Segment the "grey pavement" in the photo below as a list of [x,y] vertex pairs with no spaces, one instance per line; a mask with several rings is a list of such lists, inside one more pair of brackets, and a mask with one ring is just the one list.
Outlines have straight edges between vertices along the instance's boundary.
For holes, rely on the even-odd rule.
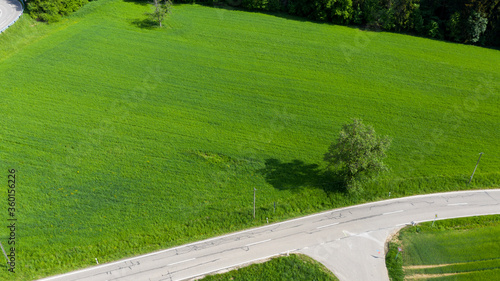
[[21,15],[23,10],[21,2],[17,0],[0,0],[0,32],[10,25]]
[[221,272],[275,256],[296,252],[308,255],[324,264],[342,281],[375,280],[389,280],[385,264],[385,243],[389,236],[409,223],[479,215],[500,214],[500,188],[489,190],[466,191],[413,196],[370,203],[332,210],[308,216],[225,235],[144,255],[95,266],[61,275],[46,278],[40,280],[69,281],[121,281],[132,280],[137,281],[188,280],[208,274]]

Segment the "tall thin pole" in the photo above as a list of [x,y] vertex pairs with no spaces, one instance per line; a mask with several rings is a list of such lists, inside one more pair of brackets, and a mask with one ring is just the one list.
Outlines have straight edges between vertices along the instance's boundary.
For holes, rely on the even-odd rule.
[[469,185],[470,183],[471,182],[473,177],[478,165],[480,160],[483,153],[484,152],[481,152],[478,159],[477,163],[473,172],[468,183]]
[[253,217],[255,220],[255,208],[256,194],[256,189],[254,186],[254,195],[253,210]]

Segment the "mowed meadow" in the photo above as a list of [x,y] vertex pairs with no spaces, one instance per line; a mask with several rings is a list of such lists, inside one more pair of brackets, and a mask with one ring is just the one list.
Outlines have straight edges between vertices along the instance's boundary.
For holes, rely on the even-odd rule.
[[[102,263],[264,223],[327,209],[352,204],[410,194],[498,186],[500,182],[500,51],[382,32],[374,32],[306,21],[296,18],[192,5],[176,5],[162,29],[151,27],[143,14],[152,8],[140,1],[100,0],[91,2],[73,15],[54,25],[37,24],[26,16],[0,36],[0,167],[7,185],[8,169],[16,169],[16,274],[9,274],[4,266],[0,266],[0,279],[27,280],[94,265],[96,258]],[[323,155],[343,124],[357,117],[375,127],[378,134],[392,136],[393,142],[386,161],[392,170],[357,192],[345,193],[334,177],[324,173]],[[471,185],[466,185],[480,152],[484,153]],[[7,224],[7,191],[2,192],[4,207],[0,211],[0,218]],[[8,228],[0,228],[0,240],[5,245],[9,236]],[[253,188],[256,188],[256,220],[253,219]]]
[[[402,229],[390,243],[388,253],[386,257],[386,263],[391,280],[397,281],[417,279],[429,279],[438,281],[451,280],[498,280],[500,276],[500,246],[498,239],[500,232],[500,215],[473,217],[423,223],[416,226],[408,226]],[[398,254],[398,248],[404,250]]]

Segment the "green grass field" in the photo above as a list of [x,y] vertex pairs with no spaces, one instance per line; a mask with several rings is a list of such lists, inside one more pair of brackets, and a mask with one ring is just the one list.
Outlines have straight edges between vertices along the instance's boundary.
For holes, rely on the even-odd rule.
[[[436,280],[500,280],[500,216],[489,216],[437,221],[433,227],[431,221],[415,227],[407,227],[401,230],[398,239],[392,242],[386,260],[391,280],[411,280],[417,276],[422,277],[417,280],[425,280],[429,279]],[[403,250],[396,259],[397,247],[402,247]]]
[[[10,275],[0,267],[0,279],[27,280],[93,265],[96,257],[102,263],[264,223],[267,216],[270,222],[331,208],[385,198],[419,193],[499,186],[500,180],[500,107],[500,51],[382,32],[378,33],[285,17],[191,5],[176,5],[164,29],[147,27],[143,13],[151,9],[142,2],[115,0],[92,1],[73,15],[54,25],[37,23],[24,16],[19,22],[0,36],[0,169],[7,185],[7,169],[16,169],[16,216],[17,220],[16,275]],[[324,172],[323,155],[343,124],[357,117],[374,126],[379,134],[392,136],[393,142],[386,162],[393,170],[358,193],[346,194]],[[466,185],[480,152],[485,152],[472,184]],[[252,219],[253,187],[257,189],[257,219]],[[0,239],[5,245],[9,234],[6,228],[1,228]],[[6,202],[0,217],[6,224],[8,215]],[[0,195],[7,199],[7,188]]]
[[326,280],[332,281],[339,280],[328,269],[318,262],[307,256],[303,255],[291,254],[293,255],[274,258],[264,263],[255,264],[228,272],[223,274],[210,275],[202,279],[204,281],[240,280],[248,281],[275,280],[317,280],[315,281]]

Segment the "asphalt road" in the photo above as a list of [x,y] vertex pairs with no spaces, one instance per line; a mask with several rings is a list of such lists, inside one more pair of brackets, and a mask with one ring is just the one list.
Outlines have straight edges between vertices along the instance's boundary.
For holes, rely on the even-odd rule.
[[306,254],[326,265],[341,280],[389,280],[384,259],[385,251],[384,246],[388,237],[408,223],[428,221],[459,217],[492,214],[500,214],[500,189],[491,190],[469,191],[423,195],[382,201],[333,210],[283,222],[268,225],[152,253],[43,279],[58,281],[95,281],[106,280],[121,281],[130,280],[137,281],[184,280],[211,273],[219,272],[275,256],[295,252]]
[[12,23],[22,12],[22,7],[21,3],[17,0],[0,0],[0,30]]

